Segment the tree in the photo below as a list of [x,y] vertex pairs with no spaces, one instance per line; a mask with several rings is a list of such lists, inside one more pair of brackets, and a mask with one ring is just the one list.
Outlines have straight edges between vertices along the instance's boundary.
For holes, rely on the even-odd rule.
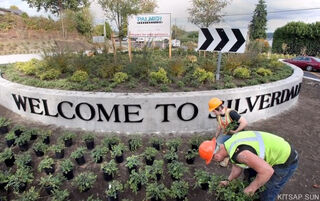
[[189,16],[188,20],[192,23],[199,27],[208,27],[214,23],[220,22],[222,16],[223,15],[219,14],[222,8],[223,8],[227,5],[228,1],[226,0],[192,0],[192,8],[188,9],[189,15]]
[[267,19],[267,12],[266,7],[265,0],[259,0],[259,2],[256,7],[252,18],[251,23],[249,26],[249,30],[250,40],[261,39],[265,39],[267,35],[266,33]]
[[172,26],[172,39],[180,39],[185,33],[186,35],[186,31],[181,28],[177,27],[179,26],[173,25]]
[[62,31],[63,37],[65,37],[65,33],[63,19],[64,10],[67,9],[74,11],[78,11],[81,7],[89,6],[89,2],[86,0],[22,0],[25,1],[29,4],[29,6],[33,8],[33,7],[37,8],[38,11],[43,8],[45,11],[49,11],[53,14],[55,14],[59,16],[61,20]]
[[93,20],[88,7],[86,7],[80,10],[81,11],[76,12],[75,16],[76,28],[78,32],[89,37],[91,37],[91,34],[93,30],[92,22]]
[[99,0],[98,2],[104,10],[107,18],[111,21],[114,21],[117,27],[119,32],[120,42],[120,47],[121,45],[121,39],[127,34],[123,31],[126,29],[127,25],[127,20],[129,15],[141,13],[146,12],[153,12],[156,6],[156,1],[154,0]]

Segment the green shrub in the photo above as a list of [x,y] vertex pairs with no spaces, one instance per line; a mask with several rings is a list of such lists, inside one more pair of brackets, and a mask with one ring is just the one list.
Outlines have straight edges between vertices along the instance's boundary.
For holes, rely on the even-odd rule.
[[42,80],[47,80],[58,79],[61,74],[61,71],[54,69],[49,69],[48,71],[40,73],[39,78]]
[[170,81],[167,76],[167,72],[162,68],[158,68],[160,69],[156,72],[151,72],[149,76],[149,81],[150,83],[156,85],[154,84],[159,84],[161,83],[166,84],[170,83]]
[[185,71],[184,65],[181,59],[172,59],[169,63],[169,73],[176,77],[181,77],[181,76]]
[[208,72],[204,69],[197,67],[199,68],[196,68],[193,74],[194,79],[195,79],[200,83],[204,83],[206,81],[210,82],[208,83],[214,82],[214,74],[212,72]]
[[258,72],[256,73],[262,76],[268,76],[272,75],[272,71],[270,69],[266,69],[261,67],[259,68],[258,68],[256,72]]
[[70,79],[71,81],[76,82],[83,82],[87,81],[89,77],[87,72],[82,70],[78,70],[74,72]]
[[15,65],[16,68],[20,71],[26,74],[27,75],[34,75],[37,69],[37,65],[35,64],[39,63],[39,60],[35,59],[33,59],[27,62],[17,62]]
[[233,71],[233,74],[235,77],[245,79],[250,78],[250,70],[248,68],[244,67],[240,67],[238,68]]
[[33,185],[29,190],[24,192],[19,196],[18,201],[35,201],[39,199],[40,198],[40,194],[37,190],[36,191],[34,186]]
[[97,174],[96,176],[93,172],[83,172],[76,176],[72,183],[72,184],[78,188],[80,192],[83,192],[89,189],[91,189],[95,182],[97,178]]
[[104,78],[109,78],[113,77],[115,73],[120,71],[122,70],[122,66],[118,65],[115,65],[105,64],[103,65],[99,68],[98,73],[99,77]]
[[128,78],[128,77],[127,73],[119,72],[118,72],[114,74],[113,81],[118,84],[125,82]]

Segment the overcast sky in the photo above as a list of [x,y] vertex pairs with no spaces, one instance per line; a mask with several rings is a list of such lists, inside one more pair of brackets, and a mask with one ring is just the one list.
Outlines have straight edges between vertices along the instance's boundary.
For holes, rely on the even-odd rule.
[[[320,21],[320,0],[266,0],[267,5],[268,17],[267,31],[272,32],[277,28],[283,26],[290,21],[302,21],[308,23]],[[254,10],[258,1],[259,0],[231,0],[230,4],[221,12],[226,15],[223,19],[223,23],[213,25],[216,27],[247,28],[250,22]],[[172,23],[186,30],[198,30],[198,28],[188,22],[188,10],[191,6],[191,0],[157,0],[158,6],[155,12],[162,13],[171,13],[171,17]],[[15,5],[30,15],[40,15],[47,16],[48,14],[43,11],[37,12],[36,9],[31,9],[26,3],[21,0],[0,0],[0,7],[7,8],[11,5]],[[97,3],[93,2],[90,9],[92,12],[96,24],[103,23],[104,13],[100,6]],[[285,10],[294,10],[296,11],[278,12]],[[303,10],[297,11],[300,9],[311,9],[309,10]]]

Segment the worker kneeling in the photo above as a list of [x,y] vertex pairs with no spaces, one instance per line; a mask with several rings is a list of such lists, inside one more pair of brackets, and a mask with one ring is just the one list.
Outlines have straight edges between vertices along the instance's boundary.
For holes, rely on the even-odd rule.
[[298,162],[298,154],[290,144],[282,138],[270,133],[259,131],[243,131],[234,135],[222,144],[218,145],[216,143],[216,139],[214,138],[210,141],[204,141],[199,147],[199,154],[201,158],[205,160],[207,165],[213,160],[219,162],[229,157],[232,164],[232,169],[227,181],[221,181],[220,184],[224,186],[228,185],[230,181],[239,177],[244,167],[245,169],[245,175],[249,175],[249,179],[255,177],[253,181],[244,189],[244,193],[248,195],[253,195],[261,186],[265,185],[265,190],[260,195],[260,200],[265,201],[272,201],[276,200],[278,194],[297,168]]

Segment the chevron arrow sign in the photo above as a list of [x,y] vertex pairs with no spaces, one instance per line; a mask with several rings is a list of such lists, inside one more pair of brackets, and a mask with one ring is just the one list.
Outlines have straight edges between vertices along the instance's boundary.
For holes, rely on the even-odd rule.
[[247,34],[247,30],[242,29],[222,28],[214,28],[210,29],[206,28],[201,28],[199,32],[198,43],[198,50],[207,51],[229,52],[238,53],[243,53],[245,50],[245,46]]

